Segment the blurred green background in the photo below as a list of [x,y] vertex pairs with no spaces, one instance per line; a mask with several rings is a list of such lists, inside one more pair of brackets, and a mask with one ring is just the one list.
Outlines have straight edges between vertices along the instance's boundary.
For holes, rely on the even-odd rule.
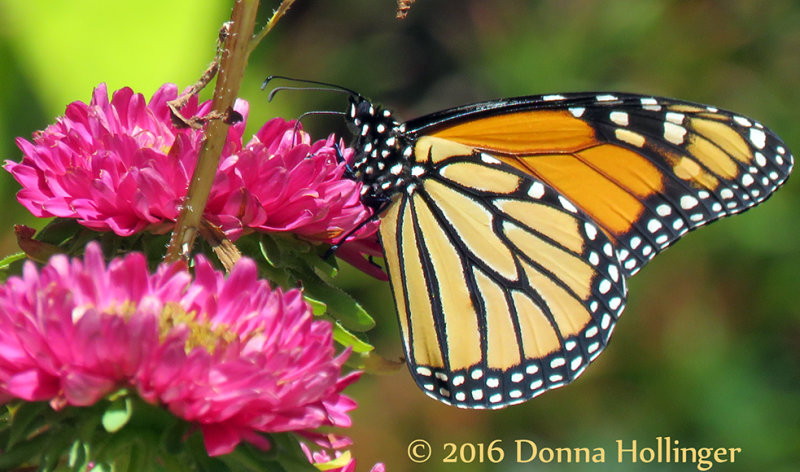
[[[353,449],[362,470],[381,460],[390,472],[450,470],[524,471],[697,470],[694,464],[616,464],[616,439],[654,448],[657,436],[670,436],[686,447],[741,447],[734,464],[718,464],[712,471],[796,471],[800,460],[800,187],[795,178],[763,206],[688,236],[631,280],[629,305],[609,347],[577,382],[522,405],[496,412],[464,411],[438,404],[419,391],[404,368],[392,375],[367,375],[349,391],[361,406],[354,412]],[[669,96],[711,104],[757,118],[781,135],[790,147],[800,150],[800,4],[795,0],[750,1],[746,0],[604,0],[418,0],[405,21],[395,21],[393,0],[301,0],[253,55],[241,95],[251,102],[251,130],[271,116],[295,117],[307,110],[341,110],[342,96],[317,93],[285,93],[269,104],[258,86],[266,75],[275,73],[333,82],[352,88],[409,118],[442,108],[504,96],[585,90],[616,90]],[[163,1],[111,2],[96,0],[0,0],[0,158],[20,159],[13,140],[47,126],[71,100],[89,101],[93,85],[107,81],[111,90],[127,85],[148,96],[162,83],[192,84],[212,58],[218,27],[229,15],[230,2]],[[388,287],[347,269],[340,282],[379,319],[371,337],[382,354],[395,359],[402,352]],[[513,440],[529,439],[541,447],[600,447],[606,449],[606,464],[514,464]],[[17,184],[5,173],[0,174],[0,253],[14,252],[13,223],[41,226],[14,201]],[[507,455],[502,463],[443,464],[444,443],[487,443],[500,438]],[[408,461],[406,447],[419,437],[434,445],[433,459],[421,466]],[[319,137],[342,127],[339,121],[313,117],[305,126]],[[262,1],[262,25],[278,1]]]

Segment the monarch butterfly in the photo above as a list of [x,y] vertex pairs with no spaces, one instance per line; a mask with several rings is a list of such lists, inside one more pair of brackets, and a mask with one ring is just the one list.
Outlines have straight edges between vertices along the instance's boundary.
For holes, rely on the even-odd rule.
[[666,98],[624,93],[576,93],[529,96],[483,102],[440,111],[404,123],[352,90],[337,87],[351,96],[346,119],[356,138],[352,177],[363,182],[362,199],[380,220],[379,235],[397,309],[407,364],[417,384],[431,397],[462,408],[500,408],[525,401],[575,380],[606,346],[627,299],[626,281],[658,254],[690,230],[747,209],[767,199],[788,178],[794,158],[779,137],[754,119],[713,107]]

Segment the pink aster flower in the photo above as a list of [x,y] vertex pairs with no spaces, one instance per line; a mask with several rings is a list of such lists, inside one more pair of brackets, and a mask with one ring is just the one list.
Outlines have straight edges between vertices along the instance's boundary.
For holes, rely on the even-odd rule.
[[320,426],[350,426],[349,412],[356,404],[340,392],[358,377],[357,373],[340,376],[347,353],[335,356],[330,323],[313,320],[309,306],[302,299],[301,292],[273,290],[257,277],[255,264],[243,258],[226,278],[202,258],[197,258],[194,278],[179,265],[163,266],[154,274],[148,273],[144,257],[136,252],[105,265],[98,245],[89,245],[83,260],[56,256],[39,271],[29,262],[20,277],[12,277],[0,287],[0,403],[17,398],[29,401],[50,401],[53,407],[89,405],[123,386],[136,392],[147,401],[163,405],[174,414],[200,426],[209,455],[229,453],[243,439],[265,448],[269,445],[259,432],[295,431],[310,434]]
[[[212,221],[217,224],[230,236],[236,237],[245,229],[260,231],[290,231],[316,240],[332,240],[370,218],[371,212],[360,201],[360,184],[344,177],[345,162],[352,157],[353,151],[340,143],[340,152],[334,146],[334,136],[311,143],[311,138],[294,122],[276,118],[267,122],[238,153],[225,156],[221,164],[207,209]],[[376,225],[371,223],[358,234],[374,234]]]
[[[83,226],[100,231],[112,231],[124,237],[147,228],[158,227],[175,219],[197,156],[203,133],[192,129],[176,129],[172,124],[167,102],[178,97],[176,85],[167,84],[158,89],[149,102],[129,88],[118,89],[109,102],[105,84],[100,84],[94,91],[89,105],[79,101],[69,104],[64,115],[43,131],[34,133],[33,143],[19,137],[16,141],[24,156],[21,163],[7,161],[5,167],[23,187],[17,196],[19,202],[37,217],[54,217],[76,218]],[[197,99],[192,99],[182,112],[192,114],[197,111]]]
[[[142,230],[161,232],[168,230],[176,219],[204,137],[203,131],[173,126],[167,102],[179,96],[173,84],[162,85],[147,104],[142,95],[126,88],[116,91],[109,102],[105,85],[101,84],[95,90],[90,103],[72,102],[58,122],[35,134],[32,142],[18,137],[17,144],[23,154],[22,162],[7,161],[5,167],[22,186],[17,199],[36,216],[76,218],[80,224],[97,231],[112,231],[121,236],[128,236]],[[276,119],[267,122],[245,147],[241,142],[249,107],[246,101],[238,100],[233,108],[245,118],[230,129],[205,215],[233,239],[248,231],[290,231],[310,239],[332,241],[368,220],[371,213],[359,200],[361,184],[343,177],[345,166],[333,145],[334,137],[314,142],[292,122]],[[181,111],[184,116],[204,116],[210,109],[210,102],[199,104],[194,96]],[[376,222],[363,227],[357,236],[363,238],[375,234]],[[352,150],[344,149],[341,153],[346,159],[352,155]]]

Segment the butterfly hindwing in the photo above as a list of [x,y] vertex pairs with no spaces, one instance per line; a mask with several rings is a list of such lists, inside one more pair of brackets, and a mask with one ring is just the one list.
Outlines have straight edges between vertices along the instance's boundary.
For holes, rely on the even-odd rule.
[[427,394],[458,406],[495,408],[521,402],[575,379],[604,347],[625,302],[625,281],[609,238],[580,211],[543,182],[533,179],[490,155],[475,156],[470,147],[458,146],[436,138],[421,138],[416,145],[417,164],[426,168],[420,184],[411,194],[403,194],[381,219],[380,234],[399,314],[407,360],[417,383]]

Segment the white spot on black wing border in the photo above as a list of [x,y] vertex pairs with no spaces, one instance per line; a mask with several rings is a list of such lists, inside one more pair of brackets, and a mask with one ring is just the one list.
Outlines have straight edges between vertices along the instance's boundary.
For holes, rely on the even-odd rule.
[[[447,404],[462,408],[479,409],[497,409],[527,401],[546,392],[566,385],[581,375],[592,361],[600,354],[607,344],[622,309],[621,305],[617,310],[611,311],[606,307],[597,310],[603,313],[599,321],[593,321],[580,332],[563,340],[562,348],[540,359],[531,359],[506,371],[488,368],[485,364],[451,372],[431,367],[409,365],[412,374],[424,393],[433,398]],[[474,375],[477,371],[481,375]]]
[[[708,138],[692,126],[692,118],[710,119],[730,125],[744,140],[753,156],[752,162],[745,164],[731,154],[731,158],[739,167],[739,175],[733,180],[714,174],[699,161],[695,160],[705,172],[715,176],[721,183],[712,191],[671,176],[669,170],[674,163],[665,161],[663,156],[648,148],[633,148],[630,144],[611,138],[616,144],[646,155],[656,165],[663,169],[671,188],[663,194],[654,195],[642,201],[647,209],[630,233],[617,242],[620,261],[628,277],[635,274],[650,260],[689,231],[726,216],[741,212],[765,200],[786,180],[793,165],[793,158],[783,142],[771,131],[753,119],[713,107],[672,99],[624,94],[594,94],[616,96],[619,101],[599,100],[585,110],[583,118],[591,122],[603,135],[613,137],[624,122],[621,113],[628,117],[627,128],[644,136],[651,147],[654,143],[681,155],[686,153],[685,146],[698,135]],[[664,208],[672,208],[671,214],[667,215]],[[567,103],[572,103],[571,97],[567,96]],[[638,244],[630,244],[635,237]],[[696,205],[686,205],[697,200]]]

